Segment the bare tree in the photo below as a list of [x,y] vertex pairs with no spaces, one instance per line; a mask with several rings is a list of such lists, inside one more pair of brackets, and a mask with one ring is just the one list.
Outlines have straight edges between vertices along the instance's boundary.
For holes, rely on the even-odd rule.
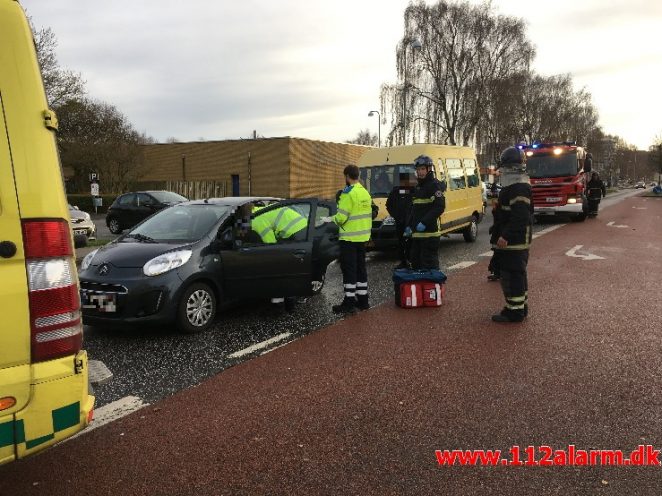
[[365,129],[358,132],[357,136],[353,139],[347,141],[347,143],[363,145],[374,146],[378,146],[378,135],[370,133],[369,129]]
[[41,70],[47,97],[49,105],[55,109],[69,100],[82,98],[85,94],[85,82],[80,74],[69,70],[61,69],[55,52],[58,44],[56,37],[51,28],[42,28],[38,30],[34,28],[30,18],[30,23],[33,31],[38,60]]
[[88,99],[70,100],[58,108],[59,127],[58,142],[62,163],[74,169],[76,187],[79,192],[85,189],[88,172],[95,171],[100,174],[103,191],[117,193],[125,190],[134,182],[140,179],[142,160],[142,145],[154,141],[136,131],[123,114],[110,104]]
[[[420,0],[409,5],[405,12],[405,33],[397,49],[397,72],[402,84],[382,85],[381,102],[383,115],[391,115],[392,132],[387,138],[388,143],[405,143],[411,130],[428,141],[468,145],[476,133],[490,82],[527,70],[534,55],[534,49],[525,36],[525,25],[521,19],[495,14],[490,3],[475,6],[465,2],[440,1],[430,6]],[[412,39],[420,40],[422,47],[419,54],[414,54],[410,48]],[[411,129],[404,125],[410,121],[416,124]],[[402,115],[406,111],[414,116]],[[401,105],[406,96],[406,105]]]

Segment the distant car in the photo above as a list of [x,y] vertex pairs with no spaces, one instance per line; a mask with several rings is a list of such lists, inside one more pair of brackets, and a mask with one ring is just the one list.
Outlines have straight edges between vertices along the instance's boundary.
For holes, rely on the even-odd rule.
[[87,241],[96,239],[96,226],[88,213],[80,210],[77,206],[73,206],[69,204],[68,207],[69,208],[70,224],[74,237],[75,244],[77,248],[87,245]]
[[116,198],[109,208],[106,217],[106,224],[112,234],[121,234],[123,230],[131,228],[161,209],[183,202],[188,199],[176,193],[167,191],[142,191],[122,194]]
[[[185,202],[160,211],[129,232],[85,257],[79,272],[84,323],[92,326],[113,327],[153,323],[177,325],[180,330],[190,333],[203,331],[211,325],[220,307],[232,300],[310,296],[322,290],[328,265],[339,256],[338,227],[326,218],[336,213],[336,202],[313,199],[303,199],[276,201],[272,198],[258,197],[230,197]],[[282,221],[281,228],[272,227]]]
[[646,187],[646,185],[644,181],[640,181],[636,183],[635,188],[636,189],[645,189]]

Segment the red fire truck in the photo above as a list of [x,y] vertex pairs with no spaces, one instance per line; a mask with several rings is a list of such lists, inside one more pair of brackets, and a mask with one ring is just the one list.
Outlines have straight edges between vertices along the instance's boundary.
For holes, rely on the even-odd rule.
[[553,215],[568,216],[574,221],[584,221],[587,214],[587,201],[585,193],[585,180],[583,168],[586,155],[585,149],[579,146],[574,142],[559,142],[517,146],[524,150],[527,156],[527,171],[532,187],[535,216],[548,216]]

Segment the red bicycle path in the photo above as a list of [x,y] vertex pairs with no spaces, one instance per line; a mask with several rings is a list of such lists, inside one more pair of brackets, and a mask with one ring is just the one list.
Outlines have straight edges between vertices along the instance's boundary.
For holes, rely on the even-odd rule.
[[[275,350],[228,369],[198,385],[28,459],[0,467],[0,495],[169,495],[340,494],[363,495],[445,494],[660,494],[662,467],[498,466],[439,466],[434,450],[502,449],[546,445],[556,449],[622,449],[628,453],[642,443],[662,447],[662,333],[661,317],[662,200],[632,196],[602,211],[597,219],[565,225],[534,240],[529,264],[530,316],[523,324],[491,323],[490,316],[504,305],[499,284],[487,282],[486,260],[450,275],[443,307],[404,311],[390,302],[347,318]],[[603,258],[586,259],[567,255],[568,251],[577,255],[592,254]]]

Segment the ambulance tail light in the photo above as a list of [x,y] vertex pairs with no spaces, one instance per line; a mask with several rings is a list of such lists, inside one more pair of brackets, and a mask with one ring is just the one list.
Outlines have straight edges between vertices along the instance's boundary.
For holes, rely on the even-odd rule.
[[32,362],[39,362],[74,354],[82,348],[82,327],[76,269],[69,225],[64,219],[55,220],[29,220],[23,222],[23,232],[29,292]]

